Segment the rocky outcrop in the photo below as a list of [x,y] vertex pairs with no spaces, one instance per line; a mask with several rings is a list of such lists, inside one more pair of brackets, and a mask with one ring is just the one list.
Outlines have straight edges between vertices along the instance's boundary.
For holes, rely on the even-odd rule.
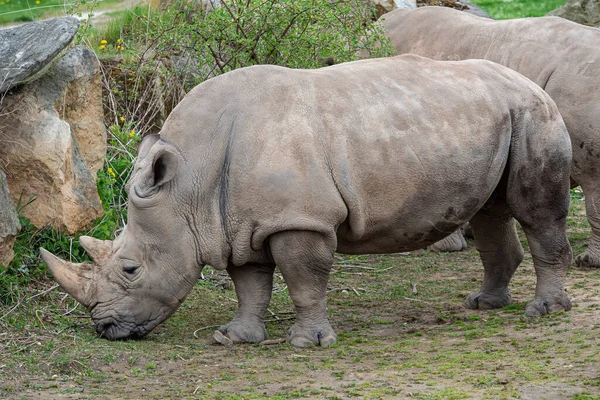
[[457,3],[461,4],[467,7],[466,9],[463,9],[463,11],[476,15],[480,17],[488,18],[492,19],[492,17],[485,11],[476,5],[468,1],[464,0],[457,0]]
[[[105,156],[106,133],[102,121],[102,99],[96,58],[88,49],[77,47],[70,50],[41,77],[14,90],[3,101],[4,116],[0,116],[1,135],[0,158],[7,166],[7,179],[13,201],[19,198],[26,200],[36,198],[33,202],[23,210],[23,214],[37,227],[47,225],[71,233],[89,226],[97,218],[103,214],[92,170],[97,170]],[[89,169],[85,162],[91,163]]]
[[[102,88],[102,83],[99,63],[94,53],[83,46],[76,46],[66,53],[58,63],[55,70],[38,90],[48,96],[48,103],[53,102],[58,116],[69,124],[78,144],[79,150],[85,164],[94,177],[103,166],[106,152],[106,144],[107,134],[103,119]],[[51,88],[47,87],[50,83]]]
[[548,15],[558,16],[582,24],[592,26],[596,26],[600,24],[600,0],[569,0],[561,7],[549,13]]
[[16,211],[11,201],[4,171],[0,170],[0,266],[7,266],[14,256],[13,247],[17,235],[20,229],[20,226]]
[[15,85],[24,81],[38,72],[52,60],[62,50],[71,42],[75,35],[79,26],[79,22],[76,18],[67,17],[30,23],[7,29],[0,29],[0,95]]
[[377,17],[378,17],[397,8],[417,8],[417,0],[373,0],[373,4],[374,4],[377,10]]
[[418,0],[416,4],[420,7],[427,6],[438,6],[454,8],[462,11],[476,15],[482,17],[491,19],[491,16],[481,8],[470,2],[465,0]]

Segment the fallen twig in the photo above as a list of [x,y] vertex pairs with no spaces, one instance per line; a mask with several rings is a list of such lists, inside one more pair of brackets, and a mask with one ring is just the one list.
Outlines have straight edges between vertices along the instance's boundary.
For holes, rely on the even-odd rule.
[[402,298],[410,301],[421,302],[427,304],[433,304],[433,303],[418,299],[411,298],[405,297],[403,296]]
[[284,338],[280,338],[278,339],[271,339],[265,340],[259,343],[259,344],[264,345],[273,345],[282,343],[286,342],[286,339]]
[[208,326],[199,328],[194,331],[193,334],[196,339],[199,339],[197,335],[196,336],[197,332],[204,330],[214,328],[222,326],[220,325],[211,325],[213,326]]

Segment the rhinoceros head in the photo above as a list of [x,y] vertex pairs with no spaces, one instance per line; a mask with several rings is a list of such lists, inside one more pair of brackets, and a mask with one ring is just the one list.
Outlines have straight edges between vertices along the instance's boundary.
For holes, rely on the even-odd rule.
[[194,242],[175,200],[175,177],[180,158],[174,148],[159,141],[149,151],[146,158],[138,159],[129,187],[128,223],[118,238],[113,241],[98,240],[88,236],[82,236],[79,241],[92,258],[94,263],[69,263],[41,248],[41,254],[55,278],[65,291],[85,306],[90,312],[98,333],[109,339],[119,339],[131,337],[142,337],[175,312],[192,288],[201,272]]

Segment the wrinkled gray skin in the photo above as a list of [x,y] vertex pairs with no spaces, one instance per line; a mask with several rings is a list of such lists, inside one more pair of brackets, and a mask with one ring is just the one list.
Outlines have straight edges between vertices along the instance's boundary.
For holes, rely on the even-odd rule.
[[581,186],[585,195],[586,213],[592,229],[592,235],[587,250],[576,258],[576,265],[600,268],[600,30],[584,26],[556,17],[531,18],[500,21],[489,20],[443,7],[426,7],[414,10],[395,10],[385,15],[383,24],[399,54],[411,53],[441,60],[485,59],[502,64],[530,78],[548,93],[557,104],[570,134],[573,150],[572,184]]
[[82,237],[81,242],[95,260],[95,264],[71,265],[42,250],[44,258],[62,287],[89,308],[99,334],[110,339],[142,336],[173,313],[191,290],[205,264],[228,271],[235,285],[240,308],[232,321],[219,329],[234,342],[259,342],[267,338],[263,317],[270,299],[275,264],[284,276],[298,317],[288,334],[288,341],[297,346],[333,344],[337,339],[326,314],[326,289],[334,251],[350,254],[388,253],[418,249],[440,240],[471,219],[485,269],[482,291],[469,295],[466,306],[480,309],[503,306],[511,302],[507,284],[524,255],[512,219],[516,218],[526,231],[538,278],[535,298],[527,305],[526,314],[535,316],[572,307],[562,284],[572,256],[564,230],[569,201],[570,143],[563,122],[552,100],[538,86],[505,67],[484,61],[438,62],[413,55],[343,64],[317,70],[294,70],[273,66],[258,66],[237,70],[212,79],[193,89],[171,114],[159,135],[142,144],[129,187],[129,222],[115,242]]

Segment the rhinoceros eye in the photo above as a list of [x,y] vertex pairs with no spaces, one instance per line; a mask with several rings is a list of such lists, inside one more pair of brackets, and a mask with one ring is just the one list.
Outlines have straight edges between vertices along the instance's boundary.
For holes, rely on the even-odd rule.
[[135,263],[134,261],[128,260],[124,260],[122,264],[122,268],[125,275],[131,278],[131,277],[135,276],[136,273],[139,267],[139,264]]

